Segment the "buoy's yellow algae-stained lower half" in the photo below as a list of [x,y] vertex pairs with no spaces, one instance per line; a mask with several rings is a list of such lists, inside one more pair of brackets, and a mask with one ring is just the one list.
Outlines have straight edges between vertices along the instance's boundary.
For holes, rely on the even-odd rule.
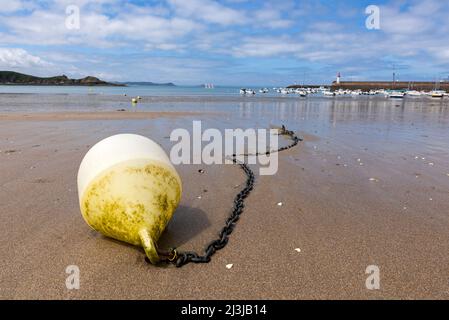
[[105,170],[89,183],[83,195],[79,195],[81,200],[80,206],[83,216],[87,223],[94,229],[109,237],[135,245],[142,245],[148,255],[154,255],[150,260],[157,259],[154,243],[157,241],[171,218],[180,201],[182,189],[180,178],[174,169],[160,162],[146,159],[134,159],[119,163]]

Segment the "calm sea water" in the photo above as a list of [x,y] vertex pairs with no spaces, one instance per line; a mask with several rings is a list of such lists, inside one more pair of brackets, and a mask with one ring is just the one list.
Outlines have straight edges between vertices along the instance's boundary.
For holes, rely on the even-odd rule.
[[[125,87],[103,87],[99,86],[95,87],[77,86],[18,86],[0,85],[0,93],[17,93],[40,94],[91,94],[114,95],[143,96],[226,96],[239,95],[239,87],[217,87],[213,89],[207,89],[203,87],[183,86],[156,86],[134,85],[129,85]],[[273,95],[274,91],[270,94]],[[254,88],[258,90],[259,88]]]

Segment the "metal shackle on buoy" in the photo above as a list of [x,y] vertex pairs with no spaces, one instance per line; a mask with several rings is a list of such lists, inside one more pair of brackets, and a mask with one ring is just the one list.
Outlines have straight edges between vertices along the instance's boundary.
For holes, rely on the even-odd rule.
[[138,246],[142,246],[151,263],[156,264],[159,260],[156,243],[170,220],[181,199],[182,189],[181,179],[164,151],[157,143],[143,136],[132,134],[118,134],[100,141],[89,150],[82,161],[78,173],[78,191],[81,213],[88,225],[105,236]]

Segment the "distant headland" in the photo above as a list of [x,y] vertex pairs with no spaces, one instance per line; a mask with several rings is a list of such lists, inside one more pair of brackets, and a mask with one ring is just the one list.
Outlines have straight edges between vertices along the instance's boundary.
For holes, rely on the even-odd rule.
[[38,77],[15,72],[11,71],[0,71],[0,85],[34,85],[69,86],[126,86],[125,84],[111,83],[103,81],[97,78],[92,76],[88,76],[84,78],[80,79],[71,79],[64,75],[60,76],[50,77]]

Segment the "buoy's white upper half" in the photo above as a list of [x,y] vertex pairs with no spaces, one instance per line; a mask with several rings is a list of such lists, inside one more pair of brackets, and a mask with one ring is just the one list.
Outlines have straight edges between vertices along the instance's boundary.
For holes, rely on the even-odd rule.
[[146,159],[163,163],[176,172],[164,150],[156,143],[147,137],[134,134],[119,134],[107,138],[94,145],[87,153],[81,163],[78,173],[78,193],[80,200],[89,184],[95,177],[110,167],[125,161],[136,159]]

